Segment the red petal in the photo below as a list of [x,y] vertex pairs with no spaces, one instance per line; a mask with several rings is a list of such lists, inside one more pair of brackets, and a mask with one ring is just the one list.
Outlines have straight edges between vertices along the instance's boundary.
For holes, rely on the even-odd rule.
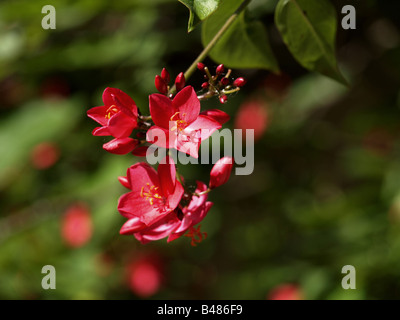
[[157,207],[151,205],[150,202],[143,197],[140,196],[140,192],[130,192],[121,196],[118,203],[118,210],[120,214],[129,219],[136,217],[140,218],[140,221],[148,225],[155,222],[161,218],[160,214],[162,214]]
[[130,138],[116,138],[107,143],[103,145],[103,148],[107,151],[114,154],[118,154],[121,155],[126,154],[130,152],[135,148],[138,143],[138,141],[134,139]]
[[156,223],[146,229],[142,230],[141,232],[135,233],[135,238],[144,243],[161,239],[166,237],[179,225],[180,221],[177,217],[175,213],[171,213]]
[[167,196],[173,193],[175,188],[176,176],[176,169],[174,161],[171,157],[167,156],[161,162],[158,167],[158,173],[160,184],[162,190],[164,195]]
[[145,157],[147,153],[147,151],[149,147],[147,146],[142,146],[135,148],[132,152],[133,155],[140,157]]
[[140,219],[136,217],[130,219],[121,227],[120,232],[120,234],[125,235],[127,235],[135,233],[140,231],[147,227],[144,223],[140,222]]
[[163,128],[156,126],[152,126],[147,132],[146,140],[151,143],[163,148],[175,148],[176,142],[176,133]]
[[173,100],[173,104],[175,108],[180,112],[179,117],[185,121],[189,124],[196,120],[199,114],[200,110],[200,102],[195,91],[192,86],[187,86],[178,93]]
[[154,125],[161,127],[165,129],[169,129],[169,122],[171,118],[175,113],[176,111],[173,106],[171,100],[165,96],[160,94],[153,94],[149,96],[149,107],[153,122],[156,124]]
[[200,113],[200,115],[208,116],[210,118],[216,121],[221,125],[222,125],[228,121],[229,121],[230,117],[228,114],[218,109],[209,109],[211,110],[207,110]]
[[108,129],[108,127],[98,127],[94,129],[92,133],[95,136],[110,136],[111,134]]
[[119,112],[111,117],[108,123],[108,128],[111,135],[117,138],[119,138],[128,137],[136,127],[137,123],[135,119],[129,116],[122,112]]
[[201,129],[201,141],[205,140],[206,139],[211,136],[214,132],[222,127],[220,123],[217,122],[217,121],[210,118],[208,116],[200,115],[190,126],[186,127],[184,131],[191,130],[197,130]]
[[105,106],[99,106],[89,109],[87,112],[87,116],[94,120],[103,126],[106,126],[108,122],[108,119],[105,118],[107,107]]
[[169,196],[168,197],[167,199],[169,208],[172,210],[173,210],[178,206],[181,199],[184,193],[184,189],[182,185],[177,181],[176,180],[176,184],[175,188],[174,193]]
[[137,106],[131,97],[127,94],[119,89],[109,87],[104,90],[103,95],[103,101],[106,107],[111,107],[109,106],[115,105],[122,111],[127,115],[137,119],[138,113]]
[[127,177],[132,191],[136,192],[140,194],[142,187],[148,183],[157,187],[159,186],[159,181],[157,173],[153,167],[146,163],[142,162],[141,163],[137,163],[130,167],[127,171]]

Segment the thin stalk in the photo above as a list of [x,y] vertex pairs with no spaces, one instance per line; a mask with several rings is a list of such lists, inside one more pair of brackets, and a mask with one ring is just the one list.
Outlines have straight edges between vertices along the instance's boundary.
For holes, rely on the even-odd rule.
[[[197,64],[205,59],[208,54],[217,42],[236,19],[241,12],[247,7],[251,0],[244,0],[237,10],[232,14],[213,38],[194,61],[189,68],[185,71],[184,75],[186,80],[193,74],[197,67]],[[173,85],[167,94],[174,94],[176,90],[175,84]]]

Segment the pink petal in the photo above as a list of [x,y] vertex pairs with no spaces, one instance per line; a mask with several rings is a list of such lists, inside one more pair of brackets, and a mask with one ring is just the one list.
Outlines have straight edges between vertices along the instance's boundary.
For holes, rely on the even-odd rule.
[[175,190],[174,188],[174,193],[168,196],[167,200],[167,204],[169,208],[169,209],[174,210],[179,204],[184,193],[184,189],[182,185],[177,181],[176,180]]
[[195,91],[192,86],[187,86],[178,93],[173,100],[173,104],[175,109],[179,110],[180,114],[179,113],[179,118],[185,121],[189,124],[196,120],[199,114],[200,110],[200,102]]
[[136,192],[130,192],[123,195],[119,198],[118,205],[118,210],[121,215],[129,219],[136,217],[140,218],[145,215],[149,216],[153,215],[157,215],[157,209],[149,203],[151,202],[140,196],[140,193]]
[[147,228],[139,232],[134,234],[135,238],[139,240],[142,244],[147,243],[150,241],[155,241],[167,237],[177,226],[180,222],[176,216],[175,212],[172,212],[159,221]]
[[125,235],[127,235],[135,233],[140,231],[147,227],[144,223],[140,222],[140,219],[136,217],[134,217],[125,222],[124,224],[121,228],[120,230],[120,234]]
[[197,130],[201,129],[201,139],[202,141],[206,139],[211,136],[214,132],[222,127],[218,122],[206,116],[202,115],[200,115],[194,122],[187,127],[186,127],[184,131]]

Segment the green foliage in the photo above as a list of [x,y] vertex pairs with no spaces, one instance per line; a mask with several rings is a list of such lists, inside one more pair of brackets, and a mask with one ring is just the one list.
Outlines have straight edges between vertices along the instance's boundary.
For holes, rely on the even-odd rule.
[[293,55],[301,65],[310,70],[319,72],[336,80],[345,84],[347,83],[338,69],[335,54],[335,41],[337,26],[336,10],[328,0],[315,1],[301,0],[280,0],[277,6],[275,16],[276,25],[282,36],[284,41]]
[[182,3],[189,9],[190,13],[188,25],[188,32],[193,31],[197,24],[204,20],[214,12],[218,7],[220,0],[178,0]]
[[[267,33],[263,25],[260,21],[254,21],[248,22],[245,16],[245,12],[241,12],[238,17],[223,35],[210,52],[210,57],[219,63],[223,63],[232,68],[251,68],[271,70],[275,72],[279,70],[275,57],[270,47]],[[204,47],[211,41],[227,20],[238,8],[243,1],[239,0],[226,0],[221,2],[219,7],[214,14],[209,17],[202,25],[202,40]]]

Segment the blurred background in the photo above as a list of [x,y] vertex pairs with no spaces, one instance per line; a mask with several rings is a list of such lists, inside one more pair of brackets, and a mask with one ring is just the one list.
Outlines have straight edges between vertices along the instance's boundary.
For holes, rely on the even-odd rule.
[[[167,0],[70,1],[13,0],[0,3],[0,299],[387,299],[400,299],[400,6],[398,1],[332,1],[338,13],[337,55],[341,69],[352,84],[347,88],[327,78],[303,69],[290,55],[274,25],[273,12],[277,0],[253,0],[249,7],[251,16],[262,21],[268,29],[272,47],[281,68],[280,76],[261,70],[233,70],[233,75],[247,77],[248,84],[222,107],[216,97],[203,107],[221,108],[231,115],[227,128],[255,128],[255,170],[250,176],[231,176],[230,182],[209,194],[214,206],[201,225],[209,237],[194,248],[185,236],[168,244],[165,239],[142,246],[133,236],[119,236],[119,229],[126,220],[117,211],[117,200],[126,190],[117,181],[131,164],[143,160],[132,155],[120,156],[109,154],[101,148],[110,137],[95,137],[90,134],[97,124],[85,115],[89,108],[102,105],[101,94],[106,87],[116,87],[128,93],[145,115],[148,111],[148,95],[155,92],[154,78],[165,66],[173,77],[186,69],[202,50],[200,28],[187,34],[188,11],[179,1]],[[201,180],[208,183],[211,165],[179,166],[188,181]],[[341,7],[352,3],[357,9],[357,30],[340,29]],[[56,8],[56,30],[43,30],[41,8],[49,3]],[[356,270],[356,290],[344,290],[341,285],[343,265],[353,265]],[[44,265],[53,265],[56,270],[56,290],[44,290],[41,285]],[[198,71],[187,83],[199,89],[202,75]],[[214,68],[219,63],[206,59],[207,66]]]

